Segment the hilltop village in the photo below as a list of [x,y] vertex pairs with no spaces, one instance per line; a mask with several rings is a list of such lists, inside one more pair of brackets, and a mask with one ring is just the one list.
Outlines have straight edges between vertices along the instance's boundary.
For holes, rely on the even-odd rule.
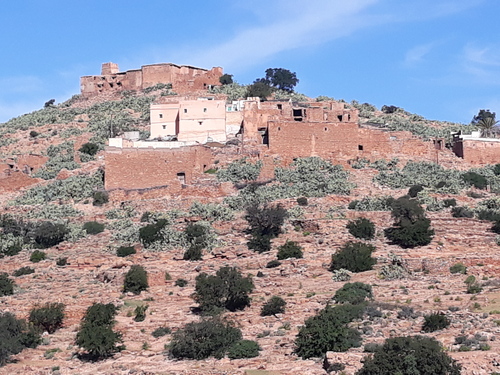
[[222,67],[206,69],[169,63],[147,65],[122,73],[116,63],[102,63],[101,74],[80,77],[81,92],[62,104],[47,101],[42,109],[0,124],[0,339],[0,374],[39,374],[340,375],[396,374],[401,363],[413,374],[494,375],[500,374],[500,140],[494,131],[485,133],[479,125],[431,121],[394,106],[377,107],[325,97],[312,98],[275,87],[265,96],[248,95],[248,87],[227,81]]

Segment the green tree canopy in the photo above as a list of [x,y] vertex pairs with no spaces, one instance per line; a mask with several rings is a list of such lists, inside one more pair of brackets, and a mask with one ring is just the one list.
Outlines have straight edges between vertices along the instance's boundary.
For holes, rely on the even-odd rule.
[[266,81],[274,88],[287,91],[293,91],[294,87],[299,83],[299,79],[297,79],[295,71],[294,73],[286,69],[280,68],[270,68],[266,70]]
[[446,353],[438,342],[433,338],[421,336],[416,336],[412,337],[399,337],[387,339],[383,345],[375,351],[375,353],[364,360],[364,365],[355,375],[374,375],[387,374],[410,375],[459,375],[461,372],[461,366]]

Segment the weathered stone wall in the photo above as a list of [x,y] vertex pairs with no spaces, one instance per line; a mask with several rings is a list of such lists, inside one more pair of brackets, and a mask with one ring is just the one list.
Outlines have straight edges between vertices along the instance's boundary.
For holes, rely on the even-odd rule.
[[493,164],[500,163],[500,142],[494,141],[465,140],[462,142],[463,150],[463,157],[466,162],[473,164]]
[[119,188],[126,189],[141,189],[168,185],[173,190],[181,189],[184,180],[184,185],[191,184],[194,176],[200,175],[212,165],[212,155],[209,148],[201,146],[193,146],[174,149],[147,149],[117,148],[107,147],[105,154],[106,165],[105,176],[105,186],[107,190]]
[[268,126],[269,132],[269,151],[273,154],[278,154],[285,159],[300,157],[318,156],[339,162],[344,162],[358,158],[364,158],[372,160],[395,157],[403,155],[410,155],[434,160],[437,152],[432,142],[426,142],[414,137],[410,132],[389,132],[380,130],[360,128],[355,122],[337,122],[333,123],[323,122],[308,122],[290,121],[284,122],[270,121]]
[[215,67],[210,70],[188,66],[183,66],[167,63],[142,66],[141,69],[122,72],[118,72],[118,65],[113,63],[105,63],[102,67],[102,74],[98,76],[84,76],[80,78],[82,96],[89,97],[103,93],[110,92],[117,92],[125,90],[142,90],[160,83],[171,83],[175,91],[179,93],[185,93],[195,90],[206,89],[210,86],[216,85],[220,85],[219,79],[223,74],[223,70],[219,67]]

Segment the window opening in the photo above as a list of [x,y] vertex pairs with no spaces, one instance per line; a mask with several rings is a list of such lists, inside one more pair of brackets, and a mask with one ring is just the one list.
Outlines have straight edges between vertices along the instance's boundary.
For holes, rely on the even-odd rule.
[[363,151],[363,145],[358,145],[358,150]]
[[177,178],[181,183],[182,184],[184,185],[186,182],[186,177],[184,172],[180,172],[178,173],[177,174]]

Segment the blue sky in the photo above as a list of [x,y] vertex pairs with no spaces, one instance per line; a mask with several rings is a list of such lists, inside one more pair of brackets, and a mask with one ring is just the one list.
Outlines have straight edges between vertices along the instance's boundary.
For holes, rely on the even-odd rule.
[[384,104],[398,106],[431,119],[468,123],[481,107],[500,113],[500,33],[497,27],[500,10],[500,0],[270,0],[233,1],[115,0],[19,0],[2,2],[0,44],[2,52],[0,62],[0,122],[42,107],[47,100],[54,98],[59,102],[79,93],[79,76],[100,74],[101,63],[110,61],[118,63],[122,71],[153,63],[168,62],[204,67],[221,66],[240,83],[247,84],[264,75],[265,69],[281,67],[296,72],[300,82],[296,90],[310,96],[324,95],[373,104],[380,108]]

